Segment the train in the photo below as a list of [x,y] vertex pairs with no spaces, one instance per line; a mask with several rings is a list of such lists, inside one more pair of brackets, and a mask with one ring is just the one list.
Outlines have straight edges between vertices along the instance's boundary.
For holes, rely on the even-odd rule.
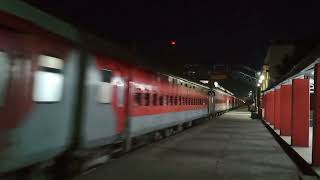
[[[224,88],[220,87],[210,88],[202,84],[168,74],[164,74],[130,63],[130,59],[122,58],[107,46],[94,47],[102,41],[89,40],[72,27],[18,0],[4,0],[0,10],[0,118],[0,177],[13,176],[21,176],[25,179],[48,169],[60,170],[68,174],[94,165],[100,162],[105,162],[113,153],[126,152],[150,140],[169,136],[191,126],[200,120],[211,119],[217,115],[241,105],[243,101]],[[11,8],[18,5],[21,9]]]

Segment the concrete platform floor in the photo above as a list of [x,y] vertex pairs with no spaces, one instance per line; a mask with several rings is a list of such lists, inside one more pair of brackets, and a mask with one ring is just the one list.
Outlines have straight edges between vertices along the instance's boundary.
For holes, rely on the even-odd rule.
[[250,114],[243,109],[227,113],[217,119],[209,121],[159,142],[144,147],[97,168],[87,173],[73,179],[74,180],[105,180],[109,179],[116,180],[165,180],[212,180],[269,180],[274,179],[281,180],[298,179],[298,171],[295,165],[291,160],[284,152],[265,127],[260,120],[253,120],[249,118]]

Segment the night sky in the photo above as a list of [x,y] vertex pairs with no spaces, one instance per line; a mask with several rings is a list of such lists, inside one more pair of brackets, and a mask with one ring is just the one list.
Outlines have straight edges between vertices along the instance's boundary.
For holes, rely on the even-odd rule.
[[[320,34],[319,3],[308,1],[301,1],[297,3],[293,1],[251,1],[247,0],[229,1],[206,1],[202,0],[182,1],[175,0],[167,1],[162,0],[154,1],[136,1],[132,0],[128,1],[115,0],[111,1],[47,0],[25,0],[28,2],[85,30],[117,43],[128,48],[135,49],[138,54],[150,58],[150,62],[160,62],[164,65],[173,67],[187,63],[195,63],[204,65],[221,64],[242,64],[258,70],[261,66],[271,40],[302,40],[318,38]],[[176,40],[176,47],[170,47],[169,40]]]

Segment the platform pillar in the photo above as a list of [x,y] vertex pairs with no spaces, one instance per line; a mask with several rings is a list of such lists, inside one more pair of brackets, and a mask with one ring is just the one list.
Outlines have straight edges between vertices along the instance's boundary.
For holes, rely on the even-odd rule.
[[315,166],[320,166],[320,64],[316,64],[314,70],[315,68],[314,75],[314,96],[315,100],[314,111],[314,116],[313,135],[313,141],[312,160],[312,164]]
[[280,125],[280,134],[284,136],[289,136],[291,135],[291,131],[292,113],[292,88],[291,84],[284,84],[286,85],[281,85],[280,94],[280,120],[281,118]]
[[268,94],[268,106],[267,104],[268,108],[268,121],[271,125],[271,91],[269,91]]
[[267,122],[267,93],[264,93],[263,98],[263,120]]
[[266,92],[264,95],[264,103],[265,101],[264,106],[264,119],[267,123],[268,122],[268,118],[267,111],[268,110],[267,105],[267,103],[268,99],[267,101],[268,96]]
[[274,113],[275,115],[274,110],[275,108],[274,107],[275,101],[274,90],[272,90],[271,89],[270,94],[269,101],[270,99],[269,105],[269,121],[271,125],[274,125]]
[[280,129],[280,90],[279,88],[275,88],[274,94],[275,98],[274,111],[274,129]]
[[292,139],[291,143],[293,146],[308,147],[309,145],[309,116],[310,112],[309,93],[309,79],[293,79],[292,84]]

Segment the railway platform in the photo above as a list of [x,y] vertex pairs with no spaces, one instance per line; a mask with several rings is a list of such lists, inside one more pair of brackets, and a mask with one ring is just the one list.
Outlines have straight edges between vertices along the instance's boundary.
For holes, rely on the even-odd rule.
[[244,109],[234,110],[212,120],[201,124],[168,138],[163,140],[143,147],[87,172],[74,178],[73,180],[103,180],[107,179],[122,180],[132,179],[147,180],[169,179],[176,180],[196,180],[219,179],[255,180],[266,179],[264,180],[277,179],[286,180],[299,179],[299,171],[295,164],[283,150],[274,138],[260,120],[252,120],[249,113]]

